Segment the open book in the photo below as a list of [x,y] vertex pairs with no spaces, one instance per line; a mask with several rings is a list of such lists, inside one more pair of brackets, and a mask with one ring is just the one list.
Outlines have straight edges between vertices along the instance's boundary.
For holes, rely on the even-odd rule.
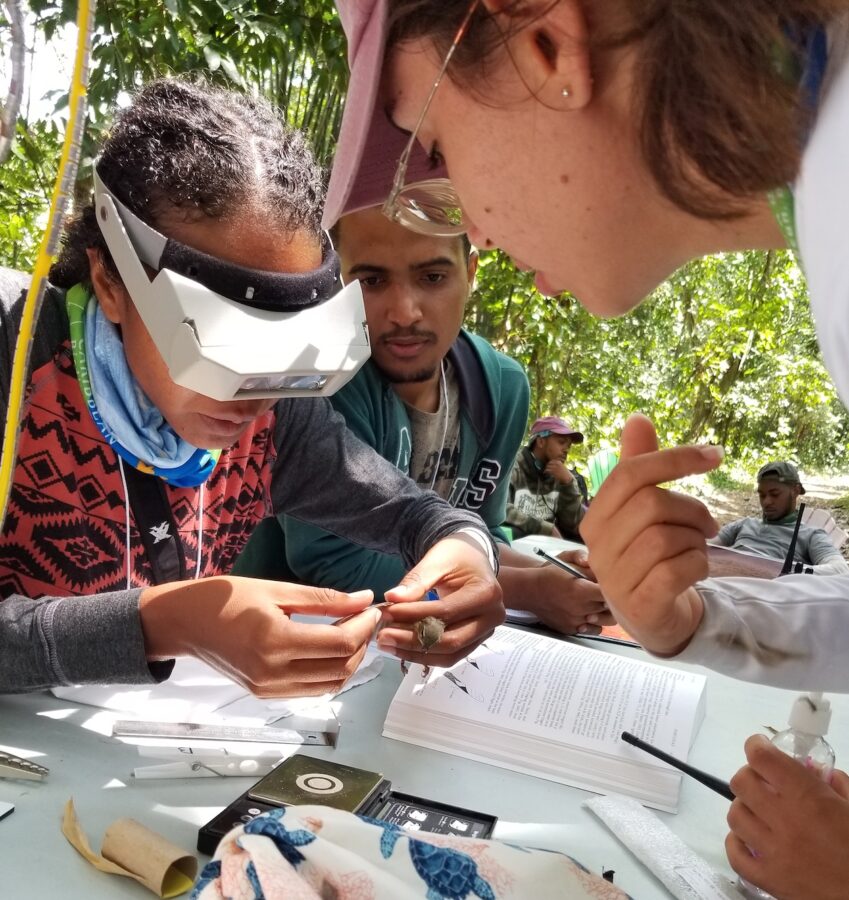
[[592,791],[632,795],[647,805],[670,812],[677,811],[681,773],[620,740],[623,729],[684,760],[704,716],[705,677],[699,675],[589,648],[537,634],[502,626],[468,657],[450,669],[434,669],[423,679],[421,667],[412,666],[392,701],[383,727],[385,736]]
[[[641,646],[619,624],[603,626],[599,634],[579,634],[573,635],[584,641],[593,641],[628,645],[636,647]],[[506,611],[506,622],[517,625],[543,628],[547,628],[534,613],[524,610],[508,609]]]

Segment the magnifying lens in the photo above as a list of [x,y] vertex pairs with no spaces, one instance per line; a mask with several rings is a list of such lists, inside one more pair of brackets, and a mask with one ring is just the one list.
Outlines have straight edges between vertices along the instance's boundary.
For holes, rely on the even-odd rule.
[[115,197],[94,170],[96,219],[124,284],[176,384],[218,400],[330,396],[348,382],[371,355],[361,286],[357,280],[340,289],[338,257],[325,235],[321,267],[306,273],[266,272],[229,263],[168,238],[140,220]]

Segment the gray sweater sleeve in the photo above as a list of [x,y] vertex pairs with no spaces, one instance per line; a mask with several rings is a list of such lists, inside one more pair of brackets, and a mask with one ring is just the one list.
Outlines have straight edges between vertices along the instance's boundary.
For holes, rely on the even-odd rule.
[[[58,685],[81,683],[151,683],[168,678],[174,662],[149,663],[145,658],[143,636],[138,611],[139,589],[84,597],[68,598],[46,597],[36,600],[13,594],[0,603],[0,692],[6,693],[36,690]],[[5,422],[12,362],[24,295],[30,277],[0,268],[0,417]],[[37,367],[52,354],[62,330],[62,306],[57,297],[47,294],[41,309],[32,348],[30,367]]]
[[148,663],[138,612],[139,589],[84,597],[28,599],[14,594],[0,604],[0,692],[24,692],[60,685],[91,683],[133,684],[157,682],[169,677],[174,661]]
[[399,555],[408,567],[415,565],[435,542],[463,528],[474,528],[482,534],[497,560],[497,551],[488,530],[480,517],[469,511],[456,509],[430,491],[424,491],[348,430],[341,415],[324,399],[284,400],[278,405],[275,441],[278,457],[272,480],[272,499],[275,515],[283,513],[318,526],[338,536],[370,549]]
[[820,529],[815,529],[811,535],[808,545],[808,554],[814,567],[816,574],[825,575],[849,575],[849,567],[839,550],[832,543],[825,531]]
[[724,525],[720,530],[716,538],[710,542],[721,546],[732,547],[737,538],[742,524],[744,520],[740,519]]
[[711,578],[695,586],[703,599],[705,611],[703,621],[687,647],[673,659],[699,664],[739,679],[791,689],[849,692],[849,658],[844,647],[849,629],[849,576],[835,576],[824,578],[807,575],[793,575],[771,580],[755,578]]

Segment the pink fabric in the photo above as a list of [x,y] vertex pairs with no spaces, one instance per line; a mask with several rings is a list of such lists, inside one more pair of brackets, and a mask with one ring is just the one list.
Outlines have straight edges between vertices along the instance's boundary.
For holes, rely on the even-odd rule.
[[[343,214],[381,204],[389,194],[399,158],[410,136],[394,126],[387,116],[380,88],[386,38],[387,0],[337,0],[338,12],[348,39],[348,57],[351,73],[342,122],[330,180],[323,218],[323,226],[330,229]],[[407,183],[448,175],[442,166],[434,168],[426,153],[418,145],[413,151],[408,169]]]
[[565,420],[561,418],[552,416],[538,418],[533,424],[530,431],[530,436],[532,437],[542,432],[549,432],[555,434],[566,435],[574,437],[578,442],[582,442],[584,438],[582,433],[575,429]]

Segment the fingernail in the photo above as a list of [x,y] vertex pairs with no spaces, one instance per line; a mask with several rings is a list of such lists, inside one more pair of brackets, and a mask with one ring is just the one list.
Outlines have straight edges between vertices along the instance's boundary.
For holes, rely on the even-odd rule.
[[581,553],[578,558],[578,563],[582,565],[587,565],[589,561],[588,553]]
[[380,648],[393,649],[397,647],[397,644],[390,638],[383,636],[381,633],[376,640]]
[[586,625],[582,625],[577,628],[577,633],[582,634],[586,633],[588,631],[588,627]]
[[361,591],[352,592],[348,595],[350,599],[355,600],[360,600],[369,599],[373,598],[373,592],[370,590],[359,590]]
[[711,462],[721,462],[725,456],[725,452],[723,447],[719,445],[701,445],[698,449],[705,459]]
[[596,625],[598,624],[599,619],[597,615],[590,615],[586,617],[589,624]]

